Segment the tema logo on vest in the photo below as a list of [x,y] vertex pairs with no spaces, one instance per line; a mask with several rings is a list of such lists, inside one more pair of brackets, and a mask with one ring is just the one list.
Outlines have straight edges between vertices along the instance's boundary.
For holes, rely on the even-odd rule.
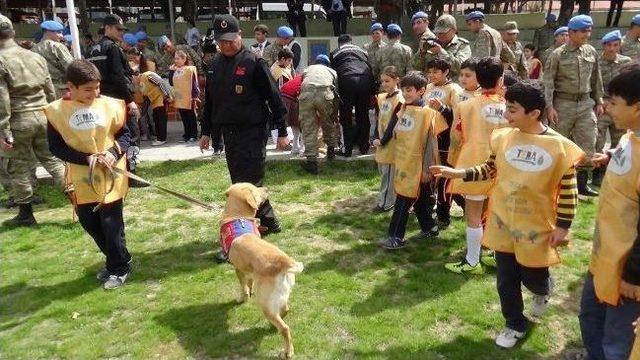
[[607,170],[611,171],[617,175],[623,175],[627,173],[631,170],[632,166],[631,155],[632,153],[631,148],[631,144],[627,138],[623,138],[620,142],[620,144],[615,150],[612,154],[611,158],[608,165]]
[[550,167],[554,161],[551,156],[547,151],[536,145],[518,145],[506,150],[505,157],[508,163],[517,169],[528,172],[537,172],[542,171]]
[[383,103],[381,108],[380,111],[381,113],[385,113],[385,114],[390,112],[392,106],[391,101],[388,101],[388,100]]
[[505,123],[504,114],[507,105],[498,103],[491,103],[484,106],[481,111],[482,117],[487,121],[493,124],[496,124]]
[[397,130],[402,131],[411,131],[415,125],[415,121],[412,117],[408,115],[404,115],[399,121],[397,125]]
[[80,108],[74,112],[71,116],[69,120],[69,124],[72,129],[79,130],[87,130],[92,129],[98,126],[104,127],[105,122],[104,119],[100,113],[90,108]]
[[427,97],[427,99],[437,99],[442,101],[445,97],[445,93],[442,89],[436,88],[428,92]]

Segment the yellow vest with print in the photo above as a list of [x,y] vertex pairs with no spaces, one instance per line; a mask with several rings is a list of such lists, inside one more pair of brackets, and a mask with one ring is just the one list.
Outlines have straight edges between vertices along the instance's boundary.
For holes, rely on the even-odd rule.
[[428,102],[429,99],[437,99],[444,105],[452,108],[457,102],[459,95],[462,91],[462,89],[457,83],[450,82],[441,86],[436,86],[431,83],[427,85],[425,93],[423,98]]
[[576,144],[549,128],[545,134],[527,134],[515,128],[496,129],[491,136],[491,150],[496,156],[495,163],[497,175],[489,203],[489,215],[482,243],[487,247],[499,252],[514,253],[519,264],[528,267],[545,267],[559,263],[560,259],[557,250],[549,246],[549,241],[555,228],[557,213],[557,205],[562,177],[584,157],[584,153]]
[[457,105],[462,102],[474,97],[481,95],[481,90],[479,89],[475,91],[469,91],[463,88],[452,107],[453,111],[453,119],[450,132],[450,145],[448,150],[447,159],[448,164],[455,164],[459,156],[460,150],[462,143],[462,132],[460,119],[457,115]]
[[640,322],[636,327],[636,334],[634,343],[631,354],[629,358],[630,359],[634,360],[636,359],[640,359]]
[[[60,134],[68,146],[77,151],[92,154],[101,153],[116,145],[115,134],[125,125],[126,116],[125,101],[104,96],[99,96],[90,106],[71,100],[57,100],[46,106],[44,110],[48,121]],[[114,180],[102,166],[96,166],[93,175],[94,188],[89,183],[89,166],[67,163],[67,180],[74,185],[76,200],[77,204],[82,204],[98,202],[109,203],[122,199],[126,194],[128,189],[128,182],[125,176],[116,173]],[[126,156],[122,156],[114,166],[126,171]]]
[[432,137],[431,141],[436,141],[434,138],[448,127],[445,121],[438,112],[427,107],[412,105],[404,105],[398,116],[398,122],[394,130],[394,138],[396,142],[394,149],[394,163],[395,167],[394,188],[397,194],[411,198],[418,198],[420,184],[423,178],[423,158],[428,139],[429,132],[431,131]]
[[[395,110],[398,105],[404,102],[401,92],[399,91],[393,97],[387,97],[388,93],[382,93],[377,95],[376,98],[378,105],[379,112],[378,117],[378,133],[380,138],[382,138],[387,128]],[[378,164],[392,164],[394,160],[394,150],[395,142],[393,138],[384,146],[378,146],[376,149],[375,158]]]
[[627,133],[622,138],[618,146],[610,159],[600,192],[598,213],[593,243],[591,260],[589,267],[593,277],[596,296],[601,301],[616,306],[620,299],[619,288],[624,265],[636,238],[639,209],[638,183],[640,174],[640,139],[632,133]]
[[[459,169],[472,167],[480,164],[487,160],[491,153],[489,142],[493,130],[509,125],[503,117],[506,107],[504,98],[496,94],[483,94],[472,98],[457,105],[455,113],[459,118],[462,134],[462,143],[454,166]],[[492,180],[473,182],[464,182],[460,179],[453,179],[450,184],[450,192],[468,195],[485,195],[489,193],[493,184]]]
[[151,72],[145,72],[140,75],[140,83],[139,90],[142,95],[148,97],[151,103],[151,106],[153,109],[164,106],[164,96],[159,86],[151,82],[149,79]]
[[193,109],[193,81],[197,74],[196,66],[184,66],[176,69],[173,76],[173,86],[175,90],[175,95],[176,97],[174,105],[177,109]]

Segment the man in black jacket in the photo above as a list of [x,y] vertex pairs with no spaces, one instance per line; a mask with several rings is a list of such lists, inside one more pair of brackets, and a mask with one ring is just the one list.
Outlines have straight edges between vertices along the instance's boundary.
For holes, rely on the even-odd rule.
[[[208,79],[202,121],[202,134],[199,143],[201,149],[208,149],[211,141],[211,135],[217,128],[221,129],[225,145],[225,154],[232,183],[248,182],[261,187],[263,183],[266,153],[267,123],[270,110],[274,125],[278,132],[278,148],[284,148],[288,142],[285,120],[286,111],[277,88],[265,61],[243,46],[237,19],[231,15],[219,15],[214,19],[214,34],[220,50],[211,63],[212,75]],[[260,220],[260,230],[264,234],[281,232],[280,225],[268,200],[259,207],[256,215]]]
[[294,36],[297,36],[297,27],[301,37],[306,37],[306,17],[304,9],[304,0],[287,0],[287,5],[288,9],[287,16],[287,20],[290,26],[294,33]]
[[[369,152],[369,134],[370,124],[368,114],[374,82],[371,68],[368,62],[367,52],[361,48],[351,43],[352,39],[350,35],[344,34],[338,38],[339,48],[330,53],[331,66],[338,74],[338,89],[342,102],[340,106],[340,121],[343,129],[344,145],[343,155],[347,157],[351,156],[354,145],[358,145],[361,155]],[[353,118],[352,113],[355,106],[356,132],[353,131]]]

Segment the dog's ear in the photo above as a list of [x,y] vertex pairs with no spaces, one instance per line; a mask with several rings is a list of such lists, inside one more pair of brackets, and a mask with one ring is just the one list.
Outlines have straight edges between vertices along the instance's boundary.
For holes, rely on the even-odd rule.
[[267,198],[266,189],[252,186],[247,188],[246,195],[246,199],[251,207],[257,210],[260,206]]

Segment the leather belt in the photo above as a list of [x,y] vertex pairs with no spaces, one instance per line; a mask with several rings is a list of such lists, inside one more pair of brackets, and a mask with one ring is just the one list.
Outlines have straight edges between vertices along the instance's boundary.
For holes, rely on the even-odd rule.
[[587,100],[591,97],[590,93],[575,94],[569,93],[559,92],[555,92],[554,96],[558,99],[573,101],[578,102],[582,101]]

